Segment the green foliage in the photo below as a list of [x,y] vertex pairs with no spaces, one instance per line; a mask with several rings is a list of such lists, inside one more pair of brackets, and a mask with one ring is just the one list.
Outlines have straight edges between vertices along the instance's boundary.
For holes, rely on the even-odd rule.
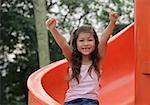
[[[24,105],[26,100],[27,102],[27,89],[26,84],[28,76],[33,72],[38,69],[37,44],[34,21],[33,14],[33,8],[28,8],[28,6],[33,3],[28,1],[23,1],[19,0],[21,1],[2,1],[2,7],[1,14],[2,12],[1,33],[2,37],[0,40],[1,45],[0,48],[3,51],[0,59],[1,75],[1,80],[2,84],[1,88],[3,97],[2,98],[1,104],[4,105],[14,105],[24,103]],[[26,4],[27,8],[25,9],[22,7],[25,6],[20,4]],[[21,6],[16,6],[19,5]]]
[[129,25],[127,24],[120,24],[116,25],[116,26],[113,32],[113,36],[123,29]]
[[50,32],[48,33],[49,37],[49,44],[50,54],[50,58],[52,61],[53,62],[57,61],[64,58],[64,55],[63,57],[62,52],[60,48],[54,39]]

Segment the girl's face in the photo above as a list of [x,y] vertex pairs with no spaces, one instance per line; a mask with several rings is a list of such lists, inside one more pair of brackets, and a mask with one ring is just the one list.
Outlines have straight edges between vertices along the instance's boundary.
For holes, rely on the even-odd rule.
[[94,36],[90,33],[86,33],[83,32],[79,33],[79,35],[77,39],[77,48],[80,53],[86,56],[88,56],[94,51],[95,47],[95,41]]

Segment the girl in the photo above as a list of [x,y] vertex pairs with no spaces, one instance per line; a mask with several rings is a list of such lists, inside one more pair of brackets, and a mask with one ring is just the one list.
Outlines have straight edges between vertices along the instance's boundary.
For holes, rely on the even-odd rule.
[[54,18],[46,20],[46,24],[48,28],[51,32],[54,38],[62,50],[64,55],[68,61],[69,63],[69,75],[70,79],[69,84],[69,89],[67,90],[64,105],[99,105],[98,98],[100,86],[99,83],[100,74],[101,70],[105,57],[107,46],[107,42],[111,35],[115,26],[116,20],[117,22],[118,17],[117,13],[113,12],[110,15],[110,20],[109,24],[103,33],[99,41],[98,37],[93,27],[91,26],[82,26],[78,28],[74,31],[69,45],[65,39],[59,32],[56,28],[56,21]]

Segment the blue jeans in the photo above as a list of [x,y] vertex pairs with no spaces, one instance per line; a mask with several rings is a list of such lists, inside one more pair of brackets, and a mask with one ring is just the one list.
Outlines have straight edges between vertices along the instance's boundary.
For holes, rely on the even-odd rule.
[[65,102],[64,105],[99,105],[99,104],[98,100],[89,99],[83,98],[77,98],[79,99],[72,100],[68,102]]

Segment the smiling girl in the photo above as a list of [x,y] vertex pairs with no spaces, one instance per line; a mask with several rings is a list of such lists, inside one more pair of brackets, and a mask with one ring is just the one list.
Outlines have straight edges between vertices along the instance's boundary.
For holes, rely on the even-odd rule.
[[72,36],[70,46],[68,43],[62,35],[61,35],[56,27],[56,19],[53,18],[46,21],[46,24],[48,28],[51,32],[54,38],[62,50],[64,55],[68,61],[69,63],[69,78],[70,76],[69,83],[69,87],[66,93],[65,102],[64,100],[64,105],[99,105],[98,96],[99,96],[100,84],[99,80],[100,80],[101,73],[101,69],[105,58],[107,46],[107,42],[109,39],[112,33],[115,26],[115,24],[118,18],[118,14],[116,12],[112,12],[111,14],[110,12],[110,20],[109,24],[103,33],[99,41],[98,37],[96,32],[92,26],[85,25],[79,27],[74,31]]

